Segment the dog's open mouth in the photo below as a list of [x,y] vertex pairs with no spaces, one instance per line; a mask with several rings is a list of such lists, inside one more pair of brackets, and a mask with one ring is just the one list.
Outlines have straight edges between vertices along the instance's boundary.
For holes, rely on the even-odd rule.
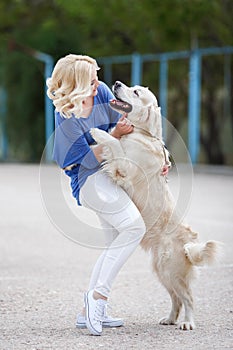
[[118,99],[114,99],[110,100],[110,106],[115,109],[122,112],[128,113],[132,111],[132,105],[128,103]]

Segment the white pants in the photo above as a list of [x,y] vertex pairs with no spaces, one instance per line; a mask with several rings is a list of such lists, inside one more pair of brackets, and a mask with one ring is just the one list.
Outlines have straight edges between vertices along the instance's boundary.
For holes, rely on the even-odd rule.
[[83,206],[95,211],[99,218],[102,226],[105,232],[106,242],[106,248],[99,257],[94,267],[91,277],[89,289],[93,289],[102,295],[108,297],[114,280],[117,274],[128,258],[133,252],[139,244],[145,232],[145,224],[138,210],[135,205],[123,189],[115,184],[107,175],[101,172],[98,172],[88,177],[80,192],[80,201]]

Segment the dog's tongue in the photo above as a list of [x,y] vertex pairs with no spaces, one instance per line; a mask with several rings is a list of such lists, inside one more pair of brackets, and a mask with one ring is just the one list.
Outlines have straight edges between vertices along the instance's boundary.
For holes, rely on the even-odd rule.
[[126,113],[128,113],[132,111],[132,106],[129,104],[123,101],[115,99],[111,99],[113,100],[110,100],[110,106],[115,109],[121,111],[122,111]]

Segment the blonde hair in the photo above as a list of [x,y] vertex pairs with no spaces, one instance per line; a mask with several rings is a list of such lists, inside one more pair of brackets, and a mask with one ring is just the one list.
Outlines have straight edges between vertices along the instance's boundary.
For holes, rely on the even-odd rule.
[[81,116],[83,110],[82,105],[82,101],[92,94],[91,78],[92,80],[93,69],[97,70],[100,69],[97,64],[96,60],[88,56],[81,55],[70,54],[58,60],[55,66],[51,77],[47,79],[46,83],[48,87],[47,94],[52,101],[57,111],[60,112],[63,117],[70,118],[74,114],[77,118]]

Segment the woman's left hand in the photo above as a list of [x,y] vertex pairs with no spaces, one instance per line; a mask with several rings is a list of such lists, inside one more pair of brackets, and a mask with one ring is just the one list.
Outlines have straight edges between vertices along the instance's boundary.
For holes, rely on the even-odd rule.
[[166,164],[165,164],[162,169],[161,175],[163,176],[167,176],[169,171],[170,166]]
[[133,131],[133,127],[130,122],[127,118],[127,114],[123,114],[121,118],[118,121],[114,129],[111,134],[113,136],[117,138],[121,138],[121,136],[131,133]]

